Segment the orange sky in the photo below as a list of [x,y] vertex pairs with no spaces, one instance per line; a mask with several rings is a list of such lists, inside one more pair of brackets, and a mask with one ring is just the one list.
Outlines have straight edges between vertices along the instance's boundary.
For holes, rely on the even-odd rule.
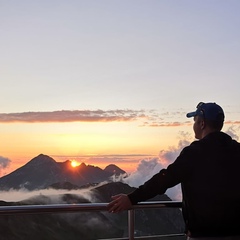
[[[58,162],[69,160],[75,160],[80,163],[82,162],[104,168],[109,164],[115,164],[124,170],[130,172],[134,171],[141,160],[158,157],[160,151],[168,149],[172,147],[176,147],[180,138],[188,136],[189,141],[194,140],[192,129],[192,123],[181,121],[168,127],[171,122],[162,124],[161,126],[145,125],[139,120],[129,121],[89,122],[42,122],[38,123],[26,122],[0,123],[0,128],[1,156],[11,161],[9,165],[1,170],[2,175],[6,174],[20,167],[38,155],[43,154],[50,156]],[[235,126],[235,130],[239,131],[238,122],[226,121],[225,130],[231,127]]]
[[1,156],[11,160],[11,164],[2,173],[11,171],[21,166],[36,156],[42,153],[51,156],[57,161],[75,160],[79,162],[85,162],[86,164],[97,165],[103,168],[109,164],[113,163],[127,171],[133,171],[136,167],[139,161],[145,158],[154,157],[158,156],[159,152],[169,146],[177,143],[177,134],[181,129],[190,130],[190,126],[185,124],[175,127],[160,127],[144,126],[142,121],[129,119],[128,121],[90,122],[42,122],[38,123],[26,122],[16,122],[0,123]]

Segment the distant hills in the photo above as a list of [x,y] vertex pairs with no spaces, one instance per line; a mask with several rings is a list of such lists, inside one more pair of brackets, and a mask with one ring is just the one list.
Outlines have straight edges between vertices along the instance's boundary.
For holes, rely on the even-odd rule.
[[68,160],[64,162],[57,162],[52,158],[46,155],[41,154],[29,161],[28,163],[9,174],[0,178],[0,190],[19,189],[24,188],[28,190],[44,189],[54,184],[68,182],[74,185],[79,186],[102,182],[105,181],[109,181],[111,176],[116,175],[123,174],[126,172],[112,164],[106,167],[104,170],[98,167],[87,165],[83,163],[79,166],[73,168],[71,165],[71,161]]

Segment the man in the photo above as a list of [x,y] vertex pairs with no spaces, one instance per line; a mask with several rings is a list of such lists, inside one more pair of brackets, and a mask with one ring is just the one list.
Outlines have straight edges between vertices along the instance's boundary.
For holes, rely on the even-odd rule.
[[221,131],[224,121],[224,113],[222,108],[215,103],[201,103],[197,105],[196,111],[187,114],[187,117],[194,117],[193,129],[195,134],[195,138],[199,140],[192,142],[189,146],[185,147],[175,161],[166,168],[162,170],[130,194],[120,194],[112,197],[113,201],[109,203],[108,208],[109,212],[117,213],[131,208],[133,204],[149,199],[159,194],[163,194],[169,188],[181,183],[183,200],[183,215],[186,226],[186,233],[189,238],[196,239],[198,238],[205,239],[216,237],[220,239],[240,239],[240,144],[229,136]]

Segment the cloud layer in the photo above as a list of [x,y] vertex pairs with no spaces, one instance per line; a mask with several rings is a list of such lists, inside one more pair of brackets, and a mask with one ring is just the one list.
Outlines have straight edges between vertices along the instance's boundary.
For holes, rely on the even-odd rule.
[[63,122],[118,122],[139,121],[139,120],[143,122],[139,126],[158,127],[175,127],[183,125],[190,125],[192,121],[183,121],[185,122],[177,121],[172,121],[170,120],[177,116],[180,117],[184,116],[184,112],[162,113],[158,113],[154,110],[133,110],[129,109],[103,110],[63,110],[59,111],[39,112],[31,112],[9,113],[0,113],[0,123],[40,123]]
[[[99,110],[63,110],[59,111],[39,112],[31,112],[9,113],[0,113],[0,123],[37,123],[66,122],[122,122],[137,121],[139,120],[143,122],[139,126],[146,127],[171,127],[188,126],[192,125],[192,121],[188,120],[172,121],[172,119],[180,119],[184,117],[186,113],[177,111],[175,112],[165,112],[159,113],[154,110],[135,110],[127,109],[105,110]],[[239,125],[240,121],[226,121],[224,125]]]
[[10,164],[11,162],[11,160],[5,157],[1,156],[0,157],[0,170],[7,168]]
[[43,112],[33,112],[11,113],[0,113],[0,123],[23,122],[33,123],[36,122],[93,122],[98,122],[121,121],[132,121],[137,119],[147,117],[142,110],[137,111],[135,110],[107,110],[109,111],[97,110],[94,111],[90,110],[72,110],[74,111],[66,110],[61,111]]

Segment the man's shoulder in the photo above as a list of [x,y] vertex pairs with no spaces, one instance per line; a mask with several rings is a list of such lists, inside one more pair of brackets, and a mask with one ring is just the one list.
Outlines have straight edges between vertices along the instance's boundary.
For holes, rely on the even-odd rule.
[[195,154],[201,149],[201,145],[200,141],[193,141],[191,144],[183,148],[182,152],[180,153],[183,154]]
[[185,148],[189,149],[196,149],[200,148],[202,144],[201,141],[197,140],[195,141],[193,141],[190,145]]

